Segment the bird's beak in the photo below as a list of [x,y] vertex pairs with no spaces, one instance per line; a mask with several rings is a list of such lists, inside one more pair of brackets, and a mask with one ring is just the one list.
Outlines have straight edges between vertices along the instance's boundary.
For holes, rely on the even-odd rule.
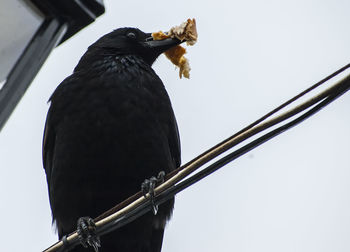
[[175,38],[169,38],[162,40],[154,40],[150,33],[146,34],[148,35],[144,42],[145,47],[158,51],[160,53],[162,53],[171,48],[182,43],[183,41],[180,40]]

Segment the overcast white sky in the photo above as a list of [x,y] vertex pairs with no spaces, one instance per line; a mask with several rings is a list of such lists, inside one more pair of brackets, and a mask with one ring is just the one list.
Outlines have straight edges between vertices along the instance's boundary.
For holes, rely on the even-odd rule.
[[[175,2],[160,1],[105,1],[107,13],[94,23],[53,51],[8,122],[0,134],[0,214],[2,218],[0,231],[1,251],[41,251],[56,241],[57,237],[52,228],[45,176],[41,161],[41,145],[44,122],[48,106],[46,102],[57,85],[70,74],[87,47],[101,36],[119,27],[133,26],[148,32],[165,30],[193,16],[197,19],[199,42],[187,51],[192,69],[190,80],[180,79],[173,65],[161,55],[154,68],[167,87],[178,121],[182,143],[183,163],[232,134],[292,96],[349,62],[350,58],[349,10],[350,4],[349,0],[239,1],[191,1],[179,0]],[[239,252],[350,251],[350,143],[349,122],[350,94],[346,94],[312,118],[239,159],[177,196],[174,216],[167,228],[162,252],[220,251],[224,252],[235,251]]]

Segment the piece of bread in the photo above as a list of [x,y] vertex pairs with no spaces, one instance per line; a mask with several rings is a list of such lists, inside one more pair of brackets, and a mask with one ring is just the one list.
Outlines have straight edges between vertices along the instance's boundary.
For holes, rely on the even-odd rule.
[[[171,28],[168,33],[164,33],[161,31],[152,34],[153,40],[162,40],[168,38],[176,38],[182,41],[186,40],[186,44],[191,46],[195,44],[198,36],[196,28],[196,23],[195,19],[188,19],[187,21],[182,23],[181,25],[177,26]],[[181,79],[183,75],[186,79],[190,77],[189,73],[191,69],[189,65],[188,60],[184,55],[186,53],[186,49],[179,45],[170,49],[165,52],[166,57],[175,65],[179,67],[179,75]]]
[[194,18],[193,19],[189,19],[178,26],[173,27],[169,30],[168,35],[171,37],[175,37],[180,40],[182,41],[185,40],[187,45],[193,46],[197,41],[198,35],[196,27],[196,22]]

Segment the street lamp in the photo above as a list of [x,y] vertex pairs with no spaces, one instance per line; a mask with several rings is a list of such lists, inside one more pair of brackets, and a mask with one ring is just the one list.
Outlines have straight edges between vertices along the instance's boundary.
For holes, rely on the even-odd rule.
[[42,65],[54,47],[66,40],[91,23],[99,16],[104,13],[104,5],[102,0],[2,0],[0,4],[0,29],[1,33],[0,46],[0,131],[17,104],[27,89]]

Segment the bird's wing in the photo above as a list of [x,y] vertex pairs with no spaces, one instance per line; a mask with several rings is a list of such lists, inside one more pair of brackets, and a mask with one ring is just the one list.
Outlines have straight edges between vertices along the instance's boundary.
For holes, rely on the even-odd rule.
[[174,114],[172,120],[173,120],[172,127],[169,137],[169,142],[171,154],[175,164],[176,168],[178,168],[181,164],[181,154],[180,139],[179,132],[176,120]]
[[48,187],[49,193],[50,191],[50,181],[53,163],[53,156],[55,143],[55,134],[50,124],[51,120],[51,108],[50,108],[47,115],[44,132],[43,142],[42,146],[43,164],[46,174]]
[[[42,150],[43,166],[45,170],[46,174],[49,193],[50,197],[50,191],[51,179],[54,163],[55,144],[56,136],[55,128],[54,126],[58,123],[53,119],[62,115],[57,116],[58,111],[54,111],[52,104],[51,104],[47,114],[46,122],[45,123],[43,141],[42,146]],[[72,85],[75,80],[72,76],[68,76],[57,88],[48,101],[51,102],[52,98],[55,94],[57,90],[63,89],[68,85]],[[53,116],[56,115],[56,117]]]
[[50,182],[52,166],[52,162],[54,150],[53,151],[55,144],[54,145],[55,137],[50,126],[50,109],[49,111],[46,118],[44,134],[42,149],[43,160],[43,164],[46,174],[46,178],[49,191],[49,196],[50,194]]

